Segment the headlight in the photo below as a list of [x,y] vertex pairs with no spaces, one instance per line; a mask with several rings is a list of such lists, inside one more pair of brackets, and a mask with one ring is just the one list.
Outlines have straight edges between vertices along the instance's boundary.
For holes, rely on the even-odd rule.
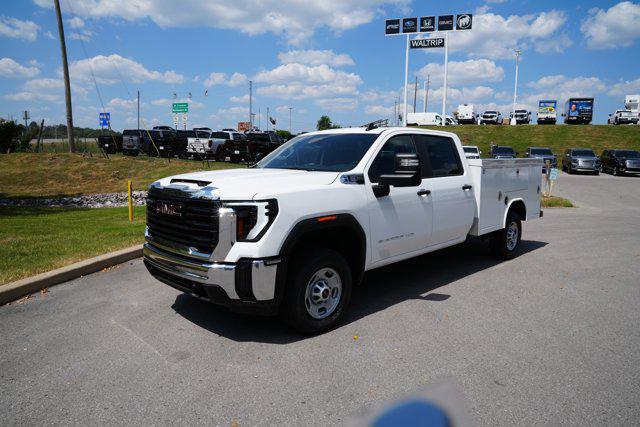
[[236,240],[240,242],[256,242],[263,236],[276,218],[278,211],[277,201],[274,199],[259,201],[246,201],[225,203],[224,206],[232,208],[236,213]]

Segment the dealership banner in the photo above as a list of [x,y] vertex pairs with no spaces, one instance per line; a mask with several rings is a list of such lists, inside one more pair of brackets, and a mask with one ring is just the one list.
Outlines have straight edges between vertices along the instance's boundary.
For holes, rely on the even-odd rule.
[[445,46],[445,38],[427,38],[425,39],[416,39],[410,40],[410,48],[414,49],[417,48],[441,48]]
[[472,29],[473,15],[465,13],[466,14],[449,15],[413,17],[397,19],[389,19],[385,20],[385,35],[393,35],[408,34],[425,33],[437,31],[462,31]]

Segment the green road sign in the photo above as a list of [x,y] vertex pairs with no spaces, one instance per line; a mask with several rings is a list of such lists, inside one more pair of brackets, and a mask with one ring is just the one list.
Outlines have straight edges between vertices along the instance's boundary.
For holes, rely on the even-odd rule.
[[188,103],[173,103],[172,106],[172,112],[175,113],[187,113],[188,111]]

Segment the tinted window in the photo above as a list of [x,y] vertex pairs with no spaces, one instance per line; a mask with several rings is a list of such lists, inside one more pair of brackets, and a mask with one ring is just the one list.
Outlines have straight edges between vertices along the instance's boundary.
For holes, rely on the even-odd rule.
[[640,158],[640,154],[638,151],[630,150],[621,150],[615,152],[615,156],[621,158]]
[[463,169],[454,141],[447,137],[431,135],[414,135],[418,151],[420,154],[422,169],[422,178],[449,176],[463,174]]
[[213,132],[211,135],[212,138],[217,139],[229,139],[229,134],[226,132]]
[[124,136],[139,136],[139,131],[137,130],[124,130],[123,133]]
[[503,155],[511,155],[515,156],[515,152],[512,147],[502,146],[495,146],[491,149],[494,154]]
[[183,138],[194,138],[196,135],[195,131],[190,131],[180,130],[176,132],[176,137]]
[[233,140],[239,141],[243,141],[247,139],[246,138],[244,134],[238,133],[233,133]]
[[474,147],[463,147],[464,152],[467,153],[478,153],[478,149]]
[[546,148],[531,148],[530,151],[531,154],[536,155],[553,155],[552,151],[550,149]]
[[195,131],[196,137],[199,138],[209,138],[209,137],[211,133],[207,131],[197,130],[199,131]]
[[378,182],[380,175],[389,174],[393,174],[395,171],[395,154],[415,154],[416,152],[411,135],[401,135],[393,137],[387,141],[374,160],[369,170],[368,175],[371,182]]
[[252,142],[264,143],[268,143],[270,142],[270,138],[268,134],[247,134],[247,139]]
[[587,149],[580,149],[576,150],[573,150],[572,153],[573,156],[578,156],[578,157],[582,156],[587,157],[595,157],[595,153],[591,150]]
[[159,138],[160,136],[160,132],[157,130],[149,130],[151,131],[147,131],[144,133],[144,137],[148,138],[149,136],[154,139]]
[[295,169],[314,171],[321,171],[344,172],[352,169],[361,161],[362,157],[379,135],[375,134],[319,134],[301,135],[291,140],[274,151],[258,163],[255,167],[262,168]]

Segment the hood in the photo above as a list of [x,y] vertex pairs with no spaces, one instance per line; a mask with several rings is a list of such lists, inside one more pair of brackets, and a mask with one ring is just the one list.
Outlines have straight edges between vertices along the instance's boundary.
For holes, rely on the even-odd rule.
[[532,158],[549,159],[555,159],[556,157],[555,155],[537,154],[531,154],[530,157]]
[[187,181],[180,184],[179,180],[203,181],[209,183],[202,189],[211,191],[223,200],[250,200],[263,194],[269,196],[278,192],[297,190],[301,188],[328,185],[335,181],[339,172],[326,172],[280,169],[264,169],[252,168],[250,169],[232,169],[217,171],[207,171],[184,174],[164,178],[158,181],[163,186],[168,186],[172,182],[178,184],[189,185]]

